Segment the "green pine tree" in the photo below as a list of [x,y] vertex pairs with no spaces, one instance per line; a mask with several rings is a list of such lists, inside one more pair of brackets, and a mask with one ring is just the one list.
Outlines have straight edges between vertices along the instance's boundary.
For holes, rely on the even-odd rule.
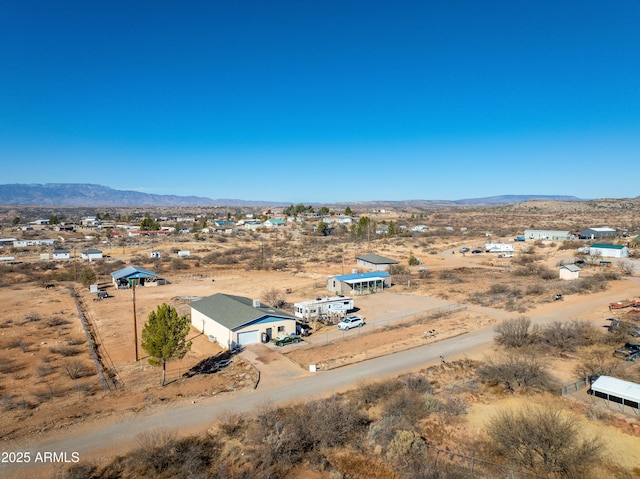
[[157,307],[157,311],[151,312],[142,332],[142,347],[150,356],[149,363],[155,366],[162,365],[163,370],[162,375],[162,386],[165,386],[166,376],[166,361],[177,359],[182,359],[191,347],[191,341],[186,341],[186,337],[190,329],[190,324],[189,319],[185,316],[179,316],[176,309],[164,303]]

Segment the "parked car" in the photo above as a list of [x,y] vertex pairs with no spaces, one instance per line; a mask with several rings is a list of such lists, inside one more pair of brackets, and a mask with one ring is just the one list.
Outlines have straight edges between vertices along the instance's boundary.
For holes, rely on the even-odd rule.
[[620,321],[614,318],[607,318],[611,322],[608,327],[608,331],[613,333],[618,331],[623,334],[635,337],[640,337],[640,327],[633,323],[628,322]]
[[625,360],[635,362],[640,356],[640,344],[635,343],[627,342],[624,347],[616,349],[613,355],[617,357]]
[[348,316],[342,321],[338,325],[338,329],[343,330],[348,330],[353,328],[360,327],[364,326],[364,320],[362,317],[353,315],[355,316]]
[[288,344],[295,344],[300,342],[301,338],[297,335],[291,334],[293,335],[285,335],[276,337],[273,341],[275,345],[279,347],[284,346]]
[[483,253],[483,251],[478,249],[474,250],[470,253],[475,254],[479,254]]
[[296,331],[298,335],[303,336],[309,336],[311,333],[311,328],[308,324],[300,323],[296,323]]
[[462,253],[465,253],[469,251],[469,248],[468,247],[464,247],[459,250],[461,254]]
[[498,258],[510,258],[514,257],[514,254],[512,253],[502,253],[498,255]]

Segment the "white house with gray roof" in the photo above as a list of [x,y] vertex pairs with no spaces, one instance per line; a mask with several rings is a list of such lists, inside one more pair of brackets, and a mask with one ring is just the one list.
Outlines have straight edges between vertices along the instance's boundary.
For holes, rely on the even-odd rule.
[[264,339],[268,341],[275,337],[296,334],[296,318],[286,312],[264,305],[258,300],[232,295],[218,293],[211,296],[190,302],[191,314],[191,323],[194,328],[208,336],[211,342],[215,342],[225,349],[229,349],[250,344],[258,343]]

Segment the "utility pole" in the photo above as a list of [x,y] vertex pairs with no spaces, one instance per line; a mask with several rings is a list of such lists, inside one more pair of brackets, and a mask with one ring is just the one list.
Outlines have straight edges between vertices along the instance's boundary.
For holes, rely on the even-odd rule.
[[133,312],[134,334],[134,341],[135,359],[136,363],[138,360],[138,349],[137,326],[136,309],[135,296],[135,292],[136,280],[132,280],[132,290],[133,308]]

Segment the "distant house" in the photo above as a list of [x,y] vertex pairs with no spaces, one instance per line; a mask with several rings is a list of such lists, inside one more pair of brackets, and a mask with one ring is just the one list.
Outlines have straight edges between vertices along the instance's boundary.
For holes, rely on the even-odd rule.
[[410,228],[411,233],[412,232],[417,232],[421,233],[426,232],[428,231],[428,227],[425,225],[417,225]]
[[208,336],[211,342],[215,342],[224,348],[233,349],[239,346],[243,346],[260,342],[264,340],[268,341],[278,336],[296,334],[296,318],[285,312],[262,304],[259,300],[254,300],[244,297],[218,293],[190,303],[191,313],[191,323],[194,328]]
[[286,226],[286,221],[282,219],[278,218],[273,218],[266,220],[263,224],[264,227],[269,228],[277,228],[281,227]]
[[589,248],[589,254],[592,256],[596,256],[618,258],[627,258],[629,255],[629,251],[626,246],[610,244],[592,244]]
[[70,251],[65,249],[54,249],[52,253],[52,259],[57,260],[66,260],[70,259]]
[[81,252],[82,259],[85,259],[90,261],[103,258],[103,252],[100,250],[92,248],[87,249],[83,250]]
[[526,240],[543,240],[560,241],[564,241],[573,239],[573,236],[570,231],[566,230],[539,230],[529,229],[524,231],[524,236]]
[[129,266],[111,273],[112,280],[116,288],[120,289],[124,288],[128,288],[135,284],[137,286],[155,286],[159,284],[163,284],[163,282],[154,271],[134,266]]
[[398,264],[398,261],[375,254],[364,254],[366,255],[356,256],[356,262],[357,266],[365,268],[369,270],[378,271],[384,271],[388,270],[390,266]]
[[568,264],[566,265],[562,265],[559,269],[559,279],[564,280],[575,280],[579,279],[580,267],[574,264]]
[[346,275],[342,275],[329,277],[327,281],[327,289],[337,294],[349,294],[358,295],[381,291],[391,286],[391,275],[386,272],[383,271],[379,272],[357,273]]
[[588,228],[580,230],[580,237],[584,239],[593,239],[610,237],[616,237],[618,232],[614,229],[607,227],[595,227],[593,228]]

